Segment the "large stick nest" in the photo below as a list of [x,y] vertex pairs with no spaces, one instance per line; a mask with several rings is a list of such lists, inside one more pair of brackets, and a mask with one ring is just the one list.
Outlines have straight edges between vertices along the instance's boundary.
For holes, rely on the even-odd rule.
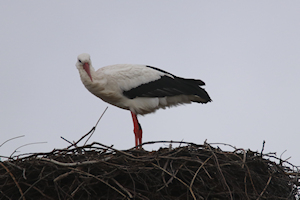
[[131,149],[123,152],[99,143],[92,143],[91,145],[55,150],[49,153],[40,153],[15,157],[0,163],[0,199],[53,199],[57,200],[74,199],[141,199],[145,200],[151,199],[179,200],[184,199],[209,199],[213,200],[228,199],[297,199],[299,184],[298,173],[292,165],[269,154],[265,155],[248,150],[236,149],[232,152],[223,151],[219,148],[215,148],[208,144],[198,145],[191,143],[183,143],[177,148],[162,148],[157,151],[150,151]]

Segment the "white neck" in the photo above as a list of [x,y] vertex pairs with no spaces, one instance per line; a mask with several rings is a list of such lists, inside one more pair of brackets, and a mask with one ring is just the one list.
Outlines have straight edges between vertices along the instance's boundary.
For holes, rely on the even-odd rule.
[[78,67],[79,72],[81,80],[84,85],[89,91],[97,96],[98,96],[97,93],[103,90],[104,90],[104,85],[105,87],[106,80],[104,80],[100,79],[92,65],[90,65],[90,72],[92,79],[92,81],[90,77],[89,77],[87,73],[82,67]]

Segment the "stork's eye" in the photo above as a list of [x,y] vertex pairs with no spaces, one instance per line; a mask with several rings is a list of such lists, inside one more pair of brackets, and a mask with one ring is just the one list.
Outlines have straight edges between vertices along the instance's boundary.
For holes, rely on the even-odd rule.
[[81,63],[83,62],[81,60],[77,60]]

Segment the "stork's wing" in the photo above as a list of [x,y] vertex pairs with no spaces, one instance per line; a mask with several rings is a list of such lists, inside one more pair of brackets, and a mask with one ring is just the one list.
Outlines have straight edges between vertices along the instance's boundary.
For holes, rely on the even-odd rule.
[[207,101],[211,100],[209,96],[206,91],[199,86],[206,84],[200,80],[180,78],[162,70],[152,67],[150,67],[166,74],[162,76],[158,79],[147,83],[142,84],[136,87],[129,90],[122,92],[125,96],[131,99],[138,97],[168,97],[180,95],[195,95]]

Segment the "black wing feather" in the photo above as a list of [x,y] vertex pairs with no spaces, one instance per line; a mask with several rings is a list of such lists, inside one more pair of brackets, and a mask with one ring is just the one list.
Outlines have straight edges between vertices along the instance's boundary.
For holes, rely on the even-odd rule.
[[177,77],[169,73],[157,68],[151,67],[152,68],[159,71],[172,76],[175,78],[166,75],[157,80],[147,83],[141,85],[132,89],[122,92],[125,96],[131,99],[138,97],[168,97],[180,95],[196,95],[205,100],[206,101],[211,101],[211,100],[207,92],[203,88],[199,87],[206,84],[200,80],[190,79],[186,79],[179,77]]

